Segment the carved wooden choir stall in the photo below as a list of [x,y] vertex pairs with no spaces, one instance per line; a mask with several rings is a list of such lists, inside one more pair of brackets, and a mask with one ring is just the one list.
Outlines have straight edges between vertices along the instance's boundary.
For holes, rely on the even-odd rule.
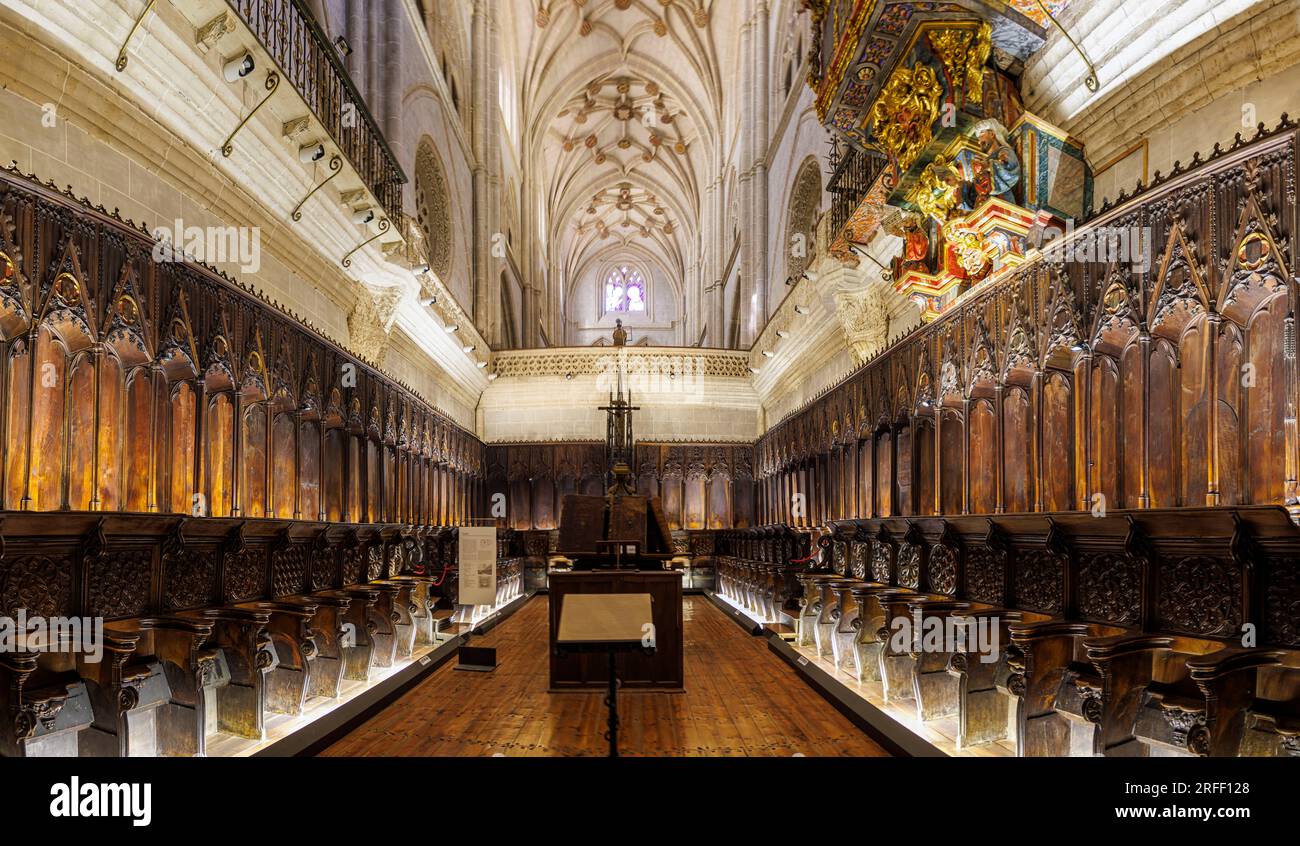
[[[9,618],[105,618],[101,661],[71,631],[25,641],[0,656],[0,755],[201,755],[220,737],[262,739],[270,715],[291,715],[432,645],[437,624],[457,611],[456,532],[483,498],[483,444],[399,384],[231,280],[193,261],[159,261],[148,232],[12,170],[0,174],[0,440],[5,450],[0,472],[0,613]],[[523,593],[522,545],[508,532],[501,535],[498,605]]]
[[[830,392],[770,431],[758,444],[759,512],[770,526],[721,534],[720,593],[758,619],[784,621],[796,628],[795,641],[856,679],[880,684],[885,701],[907,704],[921,721],[957,718],[960,749],[1002,740],[1022,755],[1300,755],[1300,451],[1294,419],[1298,387],[1295,358],[1296,124],[1285,119],[1277,129],[1221,149],[1095,219],[1095,224],[1150,230],[1155,257],[1145,272],[1115,262],[1061,261],[1044,254],[995,281],[882,352]],[[898,621],[949,620],[996,627],[1001,650],[988,661],[976,651],[931,650],[892,636]],[[825,527],[825,569],[793,569],[786,522],[805,532]],[[797,493],[808,503],[806,511],[790,508]]]

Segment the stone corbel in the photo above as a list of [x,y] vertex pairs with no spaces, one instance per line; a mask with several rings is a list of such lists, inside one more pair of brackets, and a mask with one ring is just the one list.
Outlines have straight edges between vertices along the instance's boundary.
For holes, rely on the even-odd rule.
[[228,10],[221,13],[197,29],[195,35],[196,47],[200,53],[205,55],[226,35],[236,30],[236,21],[233,14]]
[[308,115],[304,115],[282,123],[282,134],[285,139],[290,142],[295,142],[297,138],[308,130],[311,125],[311,120]]
[[862,289],[852,289],[842,288],[835,293],[835,308],[846,343],[852,352],[856,363],[860,364],[885,347],[888,339],[890,319],[884,296],[877,286],[870,285]]
[[381,366],[389,344],[390,332],[398,307],[406,294],[405,289],[396,286],[375,290],[361,284],[358,288],[357,301],[348,317],[349,339],[350,348],[364,359]]

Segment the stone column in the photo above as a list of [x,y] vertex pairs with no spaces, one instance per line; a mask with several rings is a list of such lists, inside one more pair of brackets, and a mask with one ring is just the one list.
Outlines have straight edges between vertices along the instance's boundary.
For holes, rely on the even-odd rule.
[[500,140],[502,132],[497,75],[500,70],[498,12],[498,0],[474,0],[471,42],[472,109],[471,140],[474,158],[473,169],[474,277],[473,320],[490,344],[501,344],[501,305],[499,291],[499,275],[505,264],[504,252],[506,246],[501,224],[501,161]]

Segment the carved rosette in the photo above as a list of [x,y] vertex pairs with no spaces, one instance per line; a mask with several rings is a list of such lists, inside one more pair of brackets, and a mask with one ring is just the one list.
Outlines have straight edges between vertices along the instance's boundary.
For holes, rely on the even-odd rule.
[[931,546],[927,563],[928,578],[931,589],[938,593],[950,596],[956,595],[957,561],[955,550],[946,544],[941,543]]
[[916,590],[919,586],[920,566],[920,552],[918,547],[908,542],[904,542],[899,545],[897,556],[897,563],[898,585]]

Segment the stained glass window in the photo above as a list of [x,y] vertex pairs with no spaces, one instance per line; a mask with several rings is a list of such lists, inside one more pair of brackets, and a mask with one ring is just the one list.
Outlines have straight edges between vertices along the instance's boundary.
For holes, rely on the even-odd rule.
[[608,276],[605,288],[605,311],[620,313],[644,313],[646,309],[646,284],[640,271],[627,266],[621,266],[613,269]]

